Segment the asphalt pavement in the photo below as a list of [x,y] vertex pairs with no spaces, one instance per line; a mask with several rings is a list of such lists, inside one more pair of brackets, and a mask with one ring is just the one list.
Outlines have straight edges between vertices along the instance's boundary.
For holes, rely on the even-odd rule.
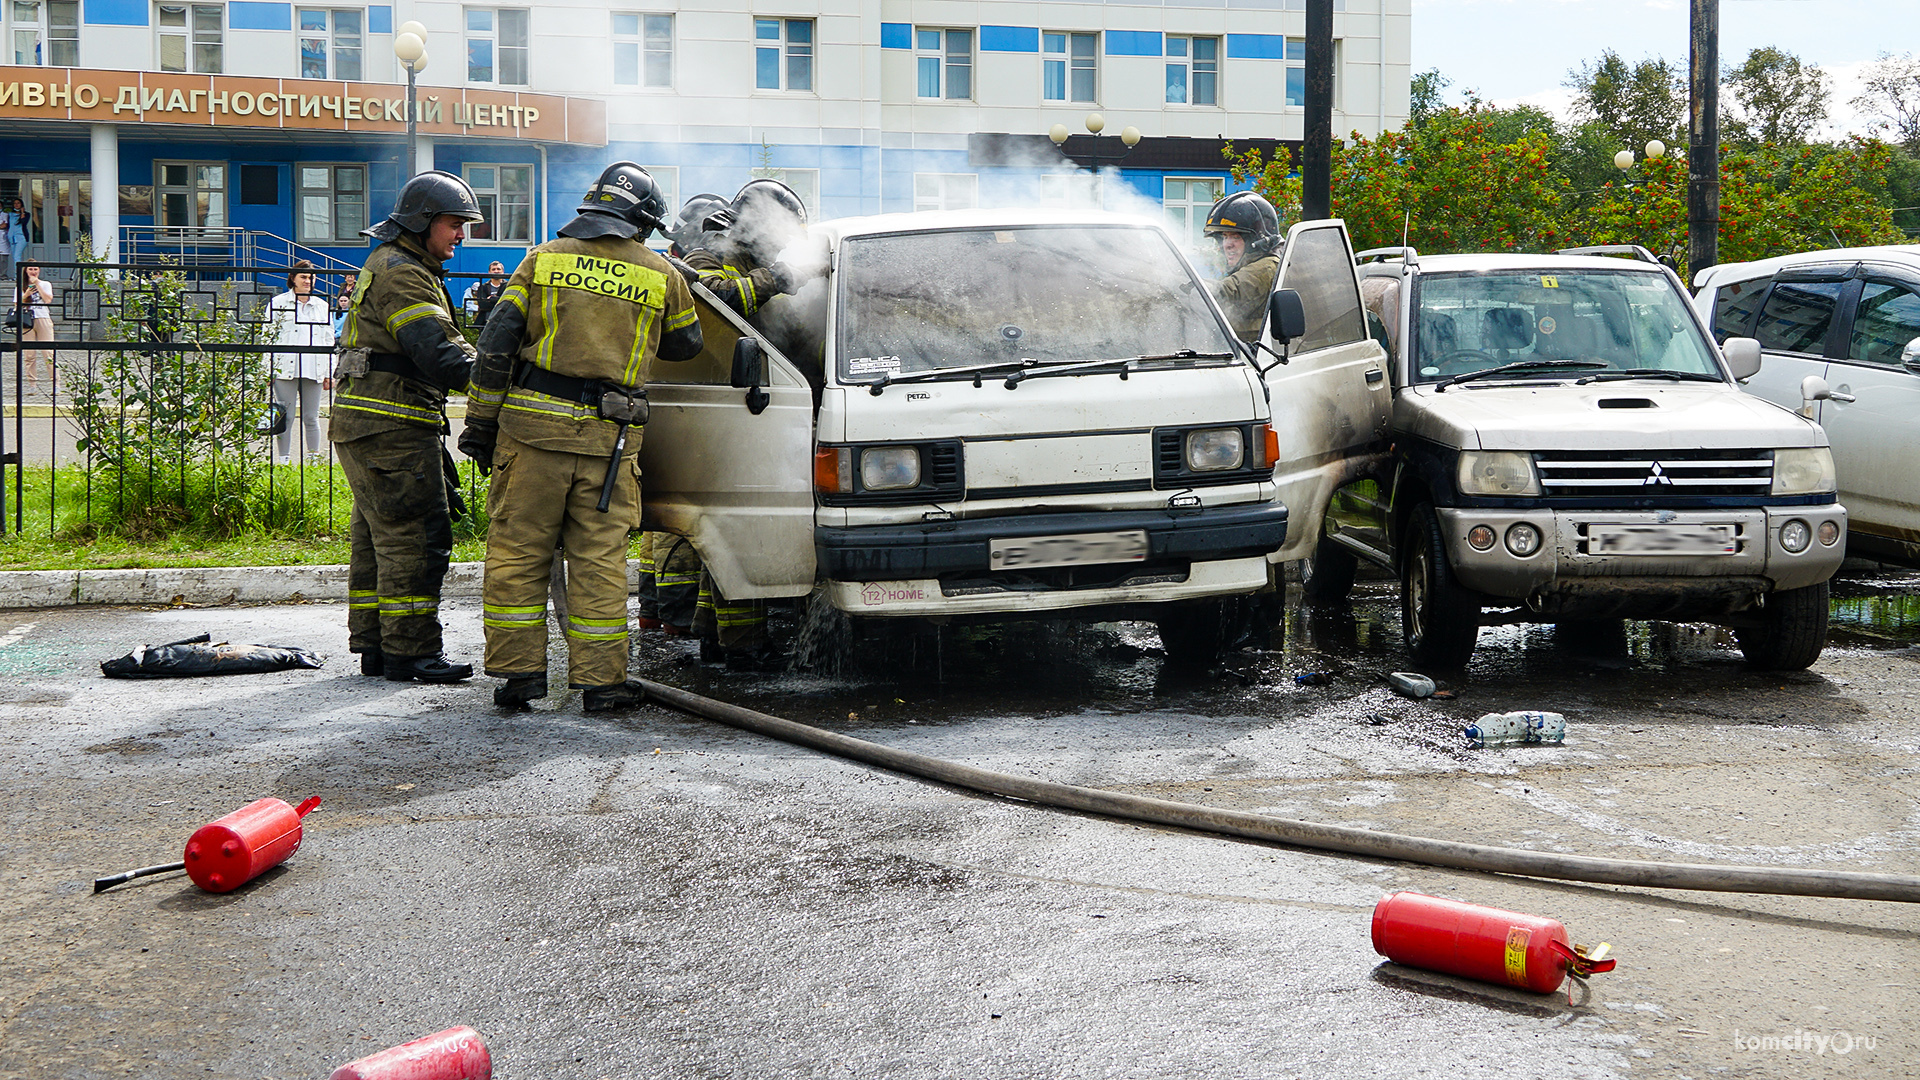
[[[656,708],[585,717],[571,692],[517,715],[490,706],[490,680],[442,688],[365,679],[344,650],[344,608],[326,603],[200,608],[78,608],[0,613],[0,721],[12,766],[0,773],[0,1077],[313,1077],[374,1050],[460,1023],[486,1035],[499,1077],[1355,1077],[1900,1076],[1920,1061],[1920,909],[1894,903],[1710,894],[1544,882],[1306,852],[1052,810],[893,775]],[[1843,589],[1836,643],[1809,673],[1749,672],[1720,630],[1631,623],[1620,640],[1566,642],[1547,627],[1489,630],[1453,701],[1396,698],[1376,674],[1404,665],[1389,589],[1366,585],[1351,610],[1290,610],[1286,635],[1205,673],[1167,670],[1150,627],[954,630],[932,639],[860,639],[840,675],[745,675],[702,664],[687,642],[642,635],[635,670],[651,678],[874,741],[1020,775],[1416,835],[1621,858],[1920,872],[1920,576],[1889,574]],[[1611,942],[1620,969],[1543,997],[1395,968],[1372,951],[1368,926],[1375,901],[1402,888],[1560,918],[1578,943]],[[233,894],[208,895],[173,873],[91,895],[93,877],[174,858],[197,826],[263,795],[324,798],[289,862]],[[157,682],[103,680],[97,661],[203,631],[228,640],[303,645],[330,655],[323,670]],[[1483,712],[1552,707],[1569,717],[1565,746],[1469,751],[1457,732]],[[450,652],[479,658],[478,600],[455,599],[447,612]],[[1297,687],[1292,674],[1328,670],[1331,686]]]

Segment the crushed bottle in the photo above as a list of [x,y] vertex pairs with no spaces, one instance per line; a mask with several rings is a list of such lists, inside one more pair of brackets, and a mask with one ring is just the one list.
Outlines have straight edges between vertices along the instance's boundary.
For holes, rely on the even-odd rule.
[[1472,748],[1480,748],[1528,744],[1561,744],[1565,737],[1566,719],[1561,713],[1526,710],[1503,713],[1487,713],[1463,730]]

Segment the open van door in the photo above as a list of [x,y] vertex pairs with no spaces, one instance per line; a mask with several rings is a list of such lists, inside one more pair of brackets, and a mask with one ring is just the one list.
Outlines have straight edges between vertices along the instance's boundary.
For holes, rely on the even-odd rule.
[[[645,527],[689,537],[723,594],[735,600],[805,595],[814,585],[813,396],[807,381],[778,350],[701,284],[692,283],[705,345],[699,357],[679,363],[654,362],[647,371],[648,416],[640,452]],[[743,339],[758,345],[759,358],[747,357],[746,378],[735,380],[735,350]]]
[[1352,248],[1343,220],[1324,219],[1297,223],[1289,229],[1275,288],[1297,291],[1307,318],[1304,336],[1286,344],[1273,339],[1271,323],[1263,332],[1263,341],[1277,353],[1288,352],[1286,365],[1263,352],[1259,356],[1271,394],[1272,422],[1280,442],[1274,477],[1278,500],[1289,509],[1286,545],[1268,557],[1274,563],[1312,556],[1320,535],[1325,510],[1334,491],[1385,466],[1393,396],[1385,351],[1369,334],[1362,307]]

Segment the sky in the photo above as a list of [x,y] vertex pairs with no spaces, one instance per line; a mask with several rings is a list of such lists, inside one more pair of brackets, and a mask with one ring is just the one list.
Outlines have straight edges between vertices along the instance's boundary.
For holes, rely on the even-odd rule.
[[[1529,102],[1564,116],[1572,94],[1563,86],[1569,72],[1611,48],[1630,62],[1658,56],[1678,63],[1684,71],[1689,59],[1688,0],[1413,0],[1412,65],[1416,73],[1436,68],[1451,81],[1445,100],[1457,104],[1469,88],[1499,105]],[[1866,130],[1874,123],[1847,104],[1859,91],[1862,68],[1884,52],[1920,51],[1920,0],[1720,0],[1721,65],[1739,64],[1753,48],[1772,45],[1826,69],[1834,85],[1827,135]]]

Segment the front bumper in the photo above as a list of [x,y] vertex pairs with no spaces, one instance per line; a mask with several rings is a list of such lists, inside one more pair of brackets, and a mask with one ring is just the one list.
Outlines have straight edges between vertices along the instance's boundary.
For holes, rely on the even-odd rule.
[[944,592],[941,580],[930,578],[877,581],[828,581],[825,586],[829,599],[837,609],[862,616],[935,618],[1002,617],[1029,617],[1099,610],[1099,618],[1146,618],[1148,606],[1175,601],[1246,595],[1259,591],[1269,583],[1269,567],[1264,554],[1243,558],[1193,563],[1182,573],[1159,573],[1149,569],[1104,587],[1068,589],[969,588],[951,595]]
[[[1827,580],[1839,567],[1845,552],[1846,512],[1838,503],[1816,506],[1793,506],[1724,510],[1657,511],[1442,509],[1437,512],[1455,575],[1464,586],[1497,599],[1521,602],[1536,610],[1578,609],[1583,593],[1623,610],[1634,609],[1636,592],[1657,607],[1660,595],[1679,591],[1724,594],[1728,588],[1752,598],[1766,592],[1805,587]],[[1731,555],[1588,555],[1586,527],[1599,524],[1732,524],[1737,548]],[[1532,556],[1515,556],[1505,545],[1508,528],[1523,521],[1540,530],[1544,541]],[[1787,551],[1780,543],[1781,526],[1793,520],[1804,520],[1817,537],[1799,554]],[[1480,524],[1493,528],[1497,539],[1490,550],[1478,551],[1467,541],[1468,532]],[[1816,535],[1822,522],[1834,522],[1839,535],[1833,544],[1822,544]]]

